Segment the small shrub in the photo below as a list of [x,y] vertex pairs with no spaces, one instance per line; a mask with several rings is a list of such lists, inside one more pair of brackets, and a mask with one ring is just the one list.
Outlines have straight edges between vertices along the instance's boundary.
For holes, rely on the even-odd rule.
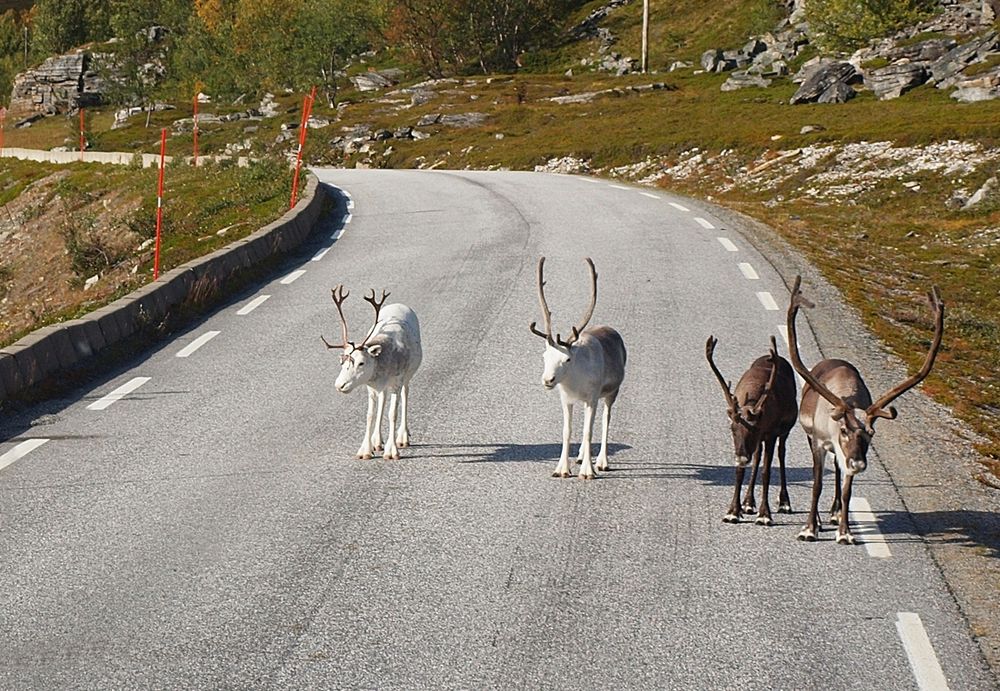
[[914,24],[931,14],[937,5],[933,0],[810,0],[806,7],[806,17],[818,42],[826,48],[833,50],[850,50],[864,45],[873,39],[886,36],[902,27]]

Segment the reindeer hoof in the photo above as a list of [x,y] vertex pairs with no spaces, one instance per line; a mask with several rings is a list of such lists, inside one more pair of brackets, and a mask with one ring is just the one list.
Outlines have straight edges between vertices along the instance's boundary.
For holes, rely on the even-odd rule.
[[409,443],[405,441],[401,441],[396,443],[399,448],[407,448],[409,447]]
[[398,451],[394,452],[387,451],[383,453],[383,458],[386,460],[398,460],[400,457]]
[[804,528],[797,536],[800,541],[815,542],[817,539],[815,531],[808,528]]
[[610,465],[607,464],[603,465],[597,465],[595,470],[603,472],[611,471],[611,469]]
[[831,525],[835,525],[839,524],[840,520],[840,512],[831,514],[829,518],[829,522]]
[[837,544],[844,544],[851,545],[855,544],[855,540],[854,536],[850,533],[842,533],[837,535],[836,540]]
[[751,514],[756,512],[756,508],[755,504],[750,503],[746,503],[741,506],[742,511],[747,514]]
[[792,514],[792,509],[790,503],[780,503],[777,509],[778,513],[785,513]]
[[368,453],[359,453],[358,455],[357,453],[357,458],[363,460],[367,460],[372,458],[372,454]]
[[740,522],[740,516],[736,514],[730,513],[723,517],[723,522],[727,523],[736,524]]
[[589,474],[585,474],[581,473],[578,477],[582,480],[592,480],[596,477],[594,473]]
[[756,519],[756,524],[766,526],[773,526],[774,522],[770,516],[758,516]]
[[571,477],[571,474],[567,471],[556,471],[552,473],[552,477],[557,478],[561,478],[563,479]]

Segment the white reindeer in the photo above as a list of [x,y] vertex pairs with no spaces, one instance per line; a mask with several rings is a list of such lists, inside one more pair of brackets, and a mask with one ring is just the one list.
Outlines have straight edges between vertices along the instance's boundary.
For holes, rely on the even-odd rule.
[[572,327],[571,335],[564,341],[558,333],[553,338],[551,316],[544,294],[543,269],[545,258],[541,257],[538,262],[537,275],[539,301],[546,329],[544,333],[536,329],[536,322],[532,322],[529,327],[532,333],[545,339],[543,384],[546,389],[558,388],[563,408],[563,441],[560,459],[552,477],[570,478],[569,450],[574,402],[580,401],[584,407],[584,425],[578,461],[583,463],[579,474],[580,479],[592,479],[596,476],[591,456],[591,445],[594,416],[599,399],[604,400],[603,431],[600,451],[597,460],[597,471],[609,470],[607,445],[611,408],[618,396],[624,373],[627,355],[623,340],[617,331],[605,325],[586,329],[596,305],[597,295],[597,274],[591,258],[586,259],[591,272],[592,292],[590,305],[578,326]]
[[[342,332],[342,344],[333,346],[321,336],[328,349],[342,349],[341,370],[334,384],[339,392],[348,393],[360,385],[368,385],[368,406],[365,438],[357,454],[357,458],[370,459],[374,452],[382,451],[381,426],[385,395],[389,394],[389,430],[383,455],[384,459],[399,459],[399,448],[408,447],[410,442],[408,423],[408,402],[409,382],[421,363],[422,355],[419,324],[416,314],[407,306],[397,303],[381,308],[390,293],[383,291],[381,300],[376,301],[374,288],[364,299],[373,306],[375,312],[374,323],[364,340],[358,345],[348,340],[348,330],[342,307],[343,302],[349,295],[340,284],[332,290],[332,296],[340,317]],[[400,410],[398,428],[396,419],[398,402]]]

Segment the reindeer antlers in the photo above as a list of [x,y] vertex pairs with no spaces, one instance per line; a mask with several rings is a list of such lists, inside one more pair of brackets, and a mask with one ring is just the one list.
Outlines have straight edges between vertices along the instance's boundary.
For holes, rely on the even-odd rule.
[[787,323],[790,359],[793,367],[808,385],[837,409],[845,412],[849,407],[843,399],[833,393],[819,382],[803,364],[798,351],[797,338],[795,327],[795,318],[800,307],[813,308],[814,304],[803,296],[800,289],[801,281],[801,276],[797,274],[791,292],[790,302],[787,314]]
[[737,406],[731,390],[731,382],[727,382],[714,362],[713,357],[715,347],[719,341],[710,334],[706,342],[705,354],[706,358],[722,389],[728,405],[731,410],[735,410]]
[[596,307],[597,295],[597,273],[593,261],[590,257],[585,258],[591,272],[591,299],[590,304],[581,322],[572,328],[570,337],[564,341],[558,333],[554,338],[552,332],[551,313],[548,307],[544,292],[545,283],[543,271],[545,256],[539,258],[537,273],[537,290],[545,328],[544,333],[536,328],[537,322],[531,322],[529,329],[536,335],[545,339],[551,345],[560,345],[568,348],[578,340],[580,335],[586,327],[590,320]]
[[378,324],[380,311],[390,293],[382,289],[382,296],[380,300],[375,300],[375,289],[370,289],[371,294],[363,299],[372,305],[375,313],[372,326],[365,338],[357,348],[360,348],[365,346],[374,333]]
[[349,295],[349,291],[345,292],[342,284],[339,284],[331,290],[333,300],[337,308],[341,322],[342,334],[342,343],[336,346],[329,344],[321,334],[321,338],[326,346],[330,349],[339,348],[343,348],[350,344],[348,337],[348,330],[342,307],[343,303]]

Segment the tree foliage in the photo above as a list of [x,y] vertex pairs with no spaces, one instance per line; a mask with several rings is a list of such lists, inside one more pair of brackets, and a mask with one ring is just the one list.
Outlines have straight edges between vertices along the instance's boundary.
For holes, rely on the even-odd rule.
[[885,36],[907,25],[914,24],[934,10],[936,3],[932,0],[810,0],[806,6],[806,16],[815,36],[824,47],[835,50],[847,50],[863,46],[873,39]]

